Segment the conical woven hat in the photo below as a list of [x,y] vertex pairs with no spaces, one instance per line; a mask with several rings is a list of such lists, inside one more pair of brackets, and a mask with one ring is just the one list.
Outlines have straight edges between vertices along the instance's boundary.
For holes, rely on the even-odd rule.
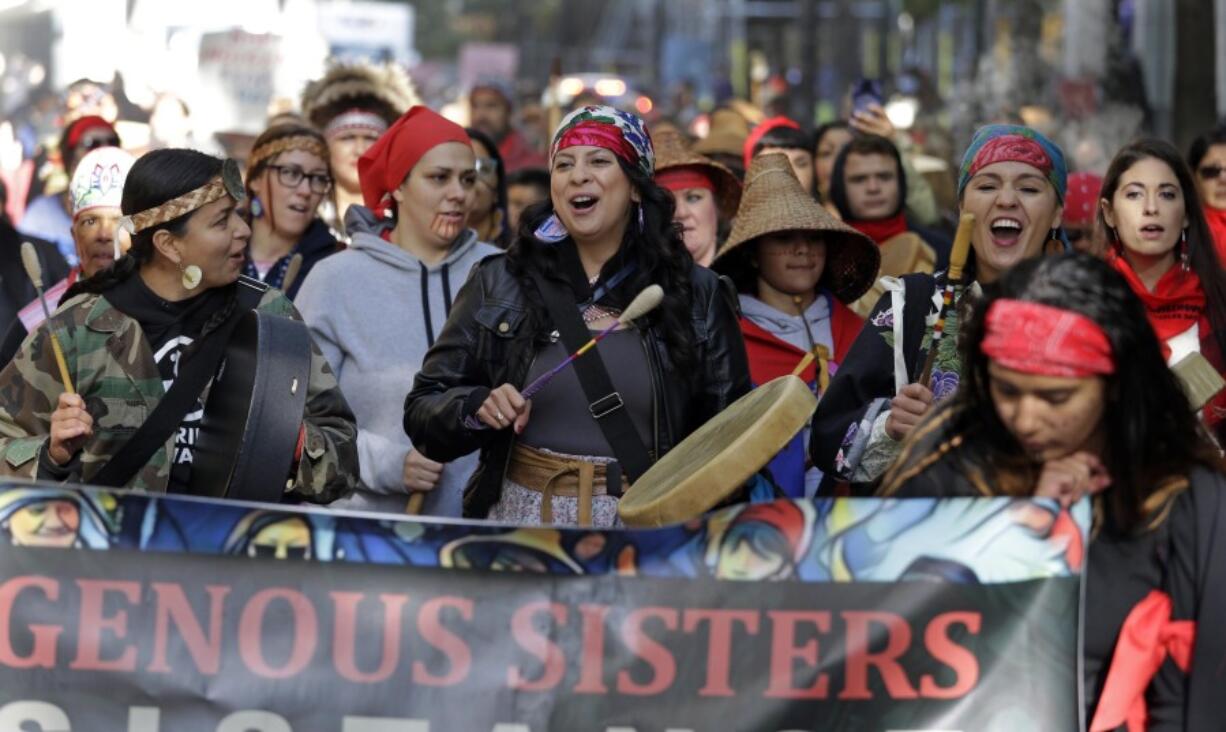
[[716,261],[724,258],[735,249],[764,235],[795,231],[811,231],[820,233],[827,244],[826,260],[822,281],[838,299],[845,303],[853,302],[865,293],[875,281],[880,265],[880,251],[870,238],[833,217],[804,190],[795,175],[786,155],[778,152],[755,156],[745,178],[746,183],[740,207],[728,240],[717,256]]
[[655,148],[656,161],[655,168],[657,175],[665,169],[687,166],[696,167],[711,178],[715,185],[717,202],[722,216],[730,219],[736,215],[740,202],[742,191],[741,183],[728,168],[694,151],[681,136],[674,131],[653,132],[652,137]]
[[741,114],[731,109],[717,109],[711,114],[709,132],[706,137],[696,142],[693,149],[701,154],[724,153],[740,157],[743,153],[743,147],[750,131],[749,124]]

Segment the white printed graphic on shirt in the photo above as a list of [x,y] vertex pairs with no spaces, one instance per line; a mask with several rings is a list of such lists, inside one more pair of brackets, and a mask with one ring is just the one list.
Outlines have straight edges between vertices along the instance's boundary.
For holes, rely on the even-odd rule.
[[[204,410],[203,402],[198,401],[195,409],[187,413],[181,423],[175,441],[175,449],[172,464],[190,464],[193,460],[193,450],[199,435],[200,424]],[[194,340],[188,336],[178,336],[167,341],[153,356],[163,377],[163,389],[168,392],[178,376],[178,367],[180,358],[183,352]],[[171,378],[165,378],[169,372]]]

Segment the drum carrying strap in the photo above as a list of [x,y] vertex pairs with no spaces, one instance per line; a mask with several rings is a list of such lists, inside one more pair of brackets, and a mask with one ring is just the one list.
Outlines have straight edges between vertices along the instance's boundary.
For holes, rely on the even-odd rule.
[[[650,456],[625,408],[624,401],[613,385],[598,349],[591,349],[572,364],[589,403],[589,410],[611,447],[623,474],[631,484],[651,467]],[[548,281],[538,273],[533,272],[532,277],[567,350],[573,353],[587,343],[591,336],[567,288],[560,283]],[[615,494],[619,496],[623,486],[618,486]]]
[[126,485],[131,479],[165,443],[173,431],[177,429],[188,412],[196,406],[205,387],[217,372],[232,334],[243,317],[257,306],[267,288],[253,286],[241,277],[237,282],[236,306],[229,317],[200,342],[199,348],[181,364],[177,378],[146,420],[110,460],[89,480],[92,485],[118,487]]

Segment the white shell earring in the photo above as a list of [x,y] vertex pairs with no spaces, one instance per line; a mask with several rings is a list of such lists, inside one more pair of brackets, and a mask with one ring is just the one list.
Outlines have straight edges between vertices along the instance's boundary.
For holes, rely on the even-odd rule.
[[195,289],[201,284],[202,278],[202,270],[196,265],[188,265],[186,268],[181,266],[182,280],[183,287],[190,291]]

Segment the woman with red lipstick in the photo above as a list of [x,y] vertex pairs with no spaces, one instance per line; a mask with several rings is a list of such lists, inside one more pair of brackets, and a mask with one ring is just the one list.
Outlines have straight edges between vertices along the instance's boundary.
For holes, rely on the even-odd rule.
[[[112,267],[74,285],[53,317],[26,339],[14,360],[0,374],[0,456],[0,471],[7,475],[79,483],[92,483],[132,439],[146,440],[152,456],[112,475],[108,485],[155,492],[185,492],[190,483],[211,375],[200,392],[178,377],[192,368],[198,354],[211,352],[214,339],[230,332],[228,324],[251,308],[286,317],[298,317],[291,303],[278,291],[240,275],[250,230],[238,211],[245,194],[237,164],[191,150],[168,148],[148,153],[133,164],[122,189],[123,224],[132,236],[131,250]],[[321,353],[314,347],[299,442],[301,452],[293,474],[287,477],[286,492],[301,500],[326,503],[350,492],[358,482],[353,417]],[[59,339],[75,393],[68,393],[61,380],[49,333]],[[165,435],[137,432],[148,423],[163,425]],[[169,393],[179,396],[166,402],[173,411],[158,410]]]
[[[1221,372],[1226,372],[1221,345],[1226,334],[1226,281],[1190,170],[1170,144],[1157,140],[1141,140],[1124,147],[1114,159],[1104,179],[1099,206],[1099,222],[1111,242],[1107,260],[1122,274],[1146,307],[1148,318],[1159,338],[1168,364],[1173,366],[1192,352],[1200,352]],[[1219,433],[1226,413],[1226,395],[1222,395],[1204,410],[1209,426]]]
[[[451,460],[480,449],[480,464],[465,494],[464,515],[521,524],[615,525],[620,492],[674,445],[750,388],[745,352],[736,319],[733,295],[713,272],[694,265],[675,226],[672,195],[653,181],[655,150],[640,118],[608,107],[582,107],[566,117],[553,137],[550,158],[550,201],[525,210],[517,239],[505,255],[484,259],[460,292],[445,328],[424,362],[405,404],[404,427],[413,441],[435,460]],[[609,328],[637,293],[655,283],[666,293],[656,310],[614,333],[561,373],[529,402],[519,389],[563,360],[594,332]]]
[[958,190],[961,212],[975,214],[970,256],[962,279],[968,284],[945,314],[944,336],[939,342],[929,382],[916,383],[926,363],[945,288],[945,274],[914,274],[881,280],[886,291],[868,317],[866,325],[832,382],[814,417],[810,452],[814,465],[823,471],[828,485],[845,480],[864,493],[894,460],[905,437],[936,402],[948,397],[957,389],[962,364],[956,350],[958,325],[984,285],[992,283],[1016,263],[1041,255],[1049,242],[1062,240],[1060,226],[1067,174],[1062,150],[1045,137],[1027,127],[994,124],[978,130],[961,163]]
[[296,302],[334,372],[356,416],[363,486],[343,504],[346,508],[403,513],[410,492],[425,492],[423,511],[432,515],[459,516],[462,490],[475,467],[475,459],[459,459],[445,464],[410,441],[401,427],[404,396],[455,305],[454,298],[478,261],[501,250],[478,241],[476,232],[464,226],[479,178],[471,139],[462,128],[425,107],[415,105],[359,159],[365,206],[350,206],[345,223],[353,244],[346,250],[322,261],[305,281]]
[[[740,323],[747,347],[752,381],[756,387],[791,372],[807,353],[813,353],[815,361],[800,374],[820,398],[861,330],[864,321],[847,307],[871,286],[879,265],[879,252],[869,238],[834,218],[802,188],[784,154],[766,153],[754,157],[746,177],[746,191],[728,243],[713,264],[713,270],[731,278],[738,288],[742,316]],[[813,497],[823,476],[807,462],[807,429],[770,462],[771,475],[784,492],[793,497]]]
[[[316,211],[333,185],[328,148],[324,136],[311,128],[294,124],[284,124],[269,128],[257,138],[247,162],[246,187],[248,196],[247,213],[252,232],[244,274],[286,291],[286,295],[293,300],[306,276],[316,263],[337,251],[339,244]],[[289,264],[294,255],[301,255],[301,264],[296,277],[287,290],[284,286]]]
[[1026,261],[1008,272],[982,300],[963,329],[964,383],[955,398],[938,406],[910,435],[899,459],[884,478],[881,495],[893,497],[1030,496],[1059,500],[1016,506],[1037,531],[1056,533],[1066,521],[1061,510],[1083,496],[1091,496],[1093,521],[1088,552],[1074,536],[1064,559],[1076,567],[1085,561],[1083,672],[1090,732],[1158,730],[1200,731],[1221,729],[1221,669],[1226,657],[1226,638],[1221,621],[1226,609],[1226,555],[1219,544],[1226,525],[1226,464],[1199,425],[1146,320],[1144,306],[1112,266],[1084,253]]

